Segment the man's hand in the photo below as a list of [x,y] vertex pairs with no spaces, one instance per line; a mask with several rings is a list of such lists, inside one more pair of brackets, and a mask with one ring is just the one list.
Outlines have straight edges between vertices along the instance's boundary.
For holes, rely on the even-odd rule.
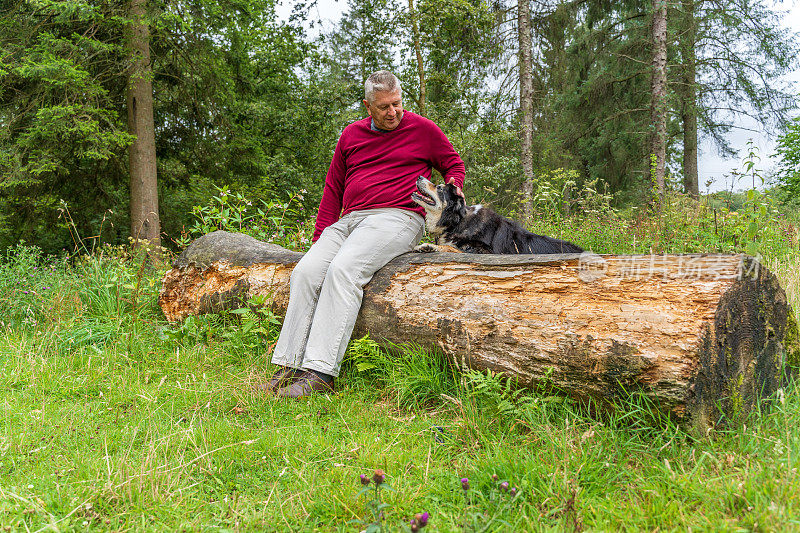
[[454,178],[450,178],[450,180],[446,182],[449,184],[453,184],[456,188],[456,192],[462,199],[466,199],[461,188],[456,185],[455,184],[455,180]]

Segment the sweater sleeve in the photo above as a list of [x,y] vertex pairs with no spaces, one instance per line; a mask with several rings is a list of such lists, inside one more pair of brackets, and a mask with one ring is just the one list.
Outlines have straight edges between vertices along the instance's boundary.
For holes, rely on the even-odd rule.
[[317,216],[313,236],[311,241],[315,243],[325,228],[334,223],[339,219],[342,209],[344,185],[346,168],[342,145],[343,143],[344,132],[338,141],[326,178],[323,193]]
[[463,188],[465,176],[465,165],[458,154],[453,147],[449,140],[437,125],[431,122],[430,133],[431,161],[435,169],[440,172],[446,182],[453,178],[455,183],[458,187]]

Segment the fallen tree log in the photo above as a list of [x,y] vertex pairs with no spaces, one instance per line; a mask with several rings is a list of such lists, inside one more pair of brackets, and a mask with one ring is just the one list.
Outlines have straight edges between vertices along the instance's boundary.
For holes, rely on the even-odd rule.
[[[409,254],[396,258],[378,272],[366,288],[355,334],[368,333],[377,340],[394,344],[413,342],[429,349],[439,348],[459,363],[478,370],[489,369],[515,378],[523,386],[546,384],[573,397],[608,403],[634,392],[647,396],[659,409],[703,432],[721,421],[739,417],[754,406],[758,398],[770,396],[782,387],[800,358],[797,325],[785,295],[775,276],[748,255],[599,256],[592,254],[543,255]],[[290,271],[302,255],[235,233],[215,232],[192,242],[164,277],[159,303],[169,322],[181,320],[187,316],[240,307],[253,295],[265,295],[278,314],[286,310]]]

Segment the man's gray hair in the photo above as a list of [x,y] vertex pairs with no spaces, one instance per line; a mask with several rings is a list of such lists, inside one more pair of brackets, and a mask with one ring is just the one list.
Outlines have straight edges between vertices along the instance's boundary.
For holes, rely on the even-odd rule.
[[370,75],[365,82],[365,99],[369,102],[373,102],[374,92],[392,92],[396,90],[401,90],[401,85],[399,80],[394,74],[387,70],[381,70]]

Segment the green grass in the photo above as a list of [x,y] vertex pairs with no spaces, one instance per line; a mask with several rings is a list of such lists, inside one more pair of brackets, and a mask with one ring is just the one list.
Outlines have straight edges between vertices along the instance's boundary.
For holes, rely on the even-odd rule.
[[[633,403],[611,415],[595,416],[570,400],[508,388],[500,376],[458,373],[441,355],[405,345],[387,354],[365,338],[352,343],[337,394],[283,402],[252,391],[269,374],[268,349],[277,337],[277,326],[268,317],[245,333],[236,316],[198,317],[181,327],[168,328],[156,304],[159,274],[141,270],[139,261],[111,256],[90,258],[72,264],[42,260],[32,248],[17,248],[0,266],[0,531],[360,531],[368,514],[358,477],[382,468],[393,491],[384,491],[386,530],[403,532],[413,514],[428,510],[430,531],[541,531],[689,531],[800,531],[800,390],[793,384],[772,407],[750,417],[744,425],[708,438],[694,438],[668,422],[654,423],[645,406]],[[797,312],[800,302],[800,262],[793,253],[771,260]],[[513,500],[497,486],[504,479],[520,491]],[[471,490],[463,492],[459,479],[469,477]]]

